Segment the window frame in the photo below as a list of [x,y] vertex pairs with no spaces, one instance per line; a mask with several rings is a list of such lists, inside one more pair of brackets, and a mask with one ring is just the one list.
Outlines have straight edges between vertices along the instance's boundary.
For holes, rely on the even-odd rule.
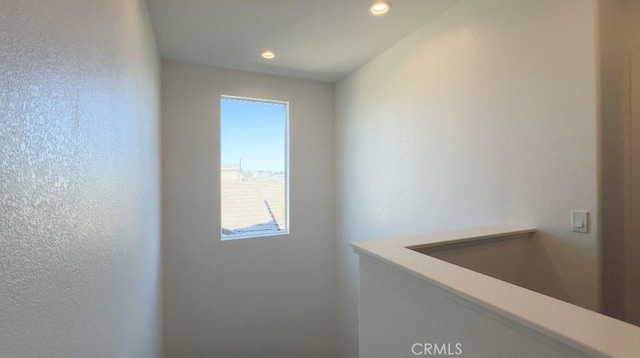
[[219,133],[218,178],[220,179],[222,175],[222,124],[223,120],[222,115],[222,102],[226,99],[242,101],[263,103],[285,105],[284,140],[284,158],[285,162],[284,171],[285,188],[284,192],[285,212],[285,225],[283,230],[275,232],[258,234],[252,233],[225,236],[222,232],[222,217],[223,213],[222,202],[222,183],[220,180],[218,191],[219,196],[220,242],[248,239],[254,239],[266,237],[287,236],[291,234],[290,225],[290,213],[291,209],[290,196],[290,110],[290,101],[256,98],[243,96],[227,95],[220,95],[218,104],[219,106],[219,120],[218,125]]

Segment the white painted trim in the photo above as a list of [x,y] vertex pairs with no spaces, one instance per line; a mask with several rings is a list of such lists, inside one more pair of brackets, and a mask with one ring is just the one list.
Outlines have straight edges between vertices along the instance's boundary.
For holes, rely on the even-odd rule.
[[495,226],[491,227],[459,230],[398,238],[351,243],[355,252],[388,264],[493,312],[537,331],[553,339],[568,345],[590,355],[618,357],[640,357],[640,328],[586,309],[544,295],[414,251],[408,247],[422,247],[504,237],[522,238],[524,234],[533,234],[536,230],[530,227],[510,226]]

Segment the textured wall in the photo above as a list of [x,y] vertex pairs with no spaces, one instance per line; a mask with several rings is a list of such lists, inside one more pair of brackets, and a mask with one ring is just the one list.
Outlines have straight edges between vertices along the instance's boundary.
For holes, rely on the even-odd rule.
[[[167,61],[162,62],[162,108],[164,264],[164,349],[166,357],[259,357],[270,358],[295,357],[318,358],[333,357],[334,289],[333,244],[333,85]],[[220,241],[220,181],[219,100],[221,95],[228,95],[290,101],[290,235],[282,236]]]
[[160,244],[158,59],[145,4],[142,0],[0,0],[0,357],[151,357],[160,355]]
[[[557,278],[569,302],[594,309],[599,307],[597,121],[596,0],[555,1],[466,0],[459,3],[339,83],[336,89],[337,226],[338,240],[337,262],[340,326],[345,356],[355,357],[357,348],[357,263],[347,244],[351,241],[468,227],[502,224],[525,224],[537,227],[535,251],[552,261],[531,260],[532,284],[545,286],[550,274]],[[591,212],[592,223],[589,235],[570,232],[570,209],[583,209]]]

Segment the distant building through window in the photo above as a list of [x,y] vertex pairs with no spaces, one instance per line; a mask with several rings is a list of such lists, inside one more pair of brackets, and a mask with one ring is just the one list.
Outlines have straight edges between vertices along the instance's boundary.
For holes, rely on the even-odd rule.
[[288,103],[284,102],[223,96],[221,100],[221,167],[220,171],[221,185],[221,208],[222,240],[226,240],[285,234],[289,232],[288,183]]

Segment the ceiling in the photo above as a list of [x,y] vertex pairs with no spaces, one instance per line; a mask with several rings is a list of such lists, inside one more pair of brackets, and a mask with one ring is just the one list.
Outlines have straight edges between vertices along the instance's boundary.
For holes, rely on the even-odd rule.
[[[147,0],[157,41],[163,58],[198,64],[321,81],[334,82],[366,63],[428,21],[436,17],[454,4],[458,0],[392,0],[392,9],[387,15],[379,17],[369,15],[368,6],[373,0]],[[260,52],[266,49],[274,51],[277,55],[276,59],[267,61],[260,57]]]

